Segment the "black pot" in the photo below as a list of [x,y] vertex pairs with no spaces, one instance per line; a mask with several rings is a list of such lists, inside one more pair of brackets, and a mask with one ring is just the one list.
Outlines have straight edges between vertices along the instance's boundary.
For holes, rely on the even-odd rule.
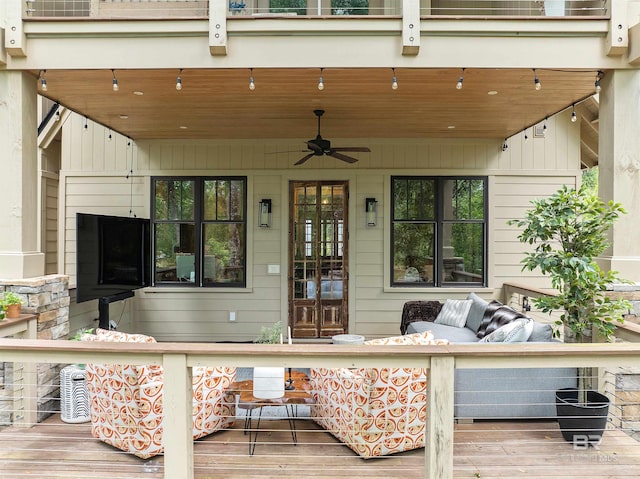
[[606,426],[610,399],[595,391],[587,390],[587,404],[578,404],[578,390],[574,388],[565,388],[556,391],[556,407],[559,425],[564,439],[578,445],[585,445],[589,444],[596,445],[600,442]]

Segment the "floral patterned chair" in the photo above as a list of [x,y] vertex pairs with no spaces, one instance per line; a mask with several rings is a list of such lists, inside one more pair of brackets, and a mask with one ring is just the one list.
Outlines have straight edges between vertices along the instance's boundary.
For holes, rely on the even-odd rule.
[[[163,367],[151,366],[87,364],[86,369],[90,403],[90,412],[93,436],[115,447],[144,459],[163,453]],[[226,391],[235,379],[235,368],[223,368],[199,367],[193,369],[193,436],[194,440],[232,425],[235,418],[235,398]],[[95,335],[84,335],[82,341],[140,342],[156,342],[149,336],[97,329]]]
[[[311,407],[311,416],[316,422],[365,459],[425,447],[427,380],[427,370],[423,368],[341,368],[333,369],[319,368],[310,370],[310,388],[315,402]],[[448,341],[435,340],[429,331],[426,332],[368,341],[364,344],[448,344]]]

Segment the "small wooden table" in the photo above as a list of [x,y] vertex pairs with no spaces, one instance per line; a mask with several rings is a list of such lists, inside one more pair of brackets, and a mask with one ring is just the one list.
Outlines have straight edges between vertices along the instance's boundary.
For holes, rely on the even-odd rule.
[[[297,405],[304,404],[310,404],[313,402],[309,387],[309,378],[305,373],[293,370],[290,377],[288,370],[285,370],[285,387],[293,386],[294,389],[285,389],[285,393],[283,397],[272,399],[267,399],[257,398],[253,396],[253,380],[247,380],[232,383],[230,387],[229,392],[237,396],[237,406],[247,412],[244,425],[244,434],[249,433],[249,454],[253,456],[257,440],[262,412],[262,408],[268,406],[285,406],[287,413],[287,417],[291,430],[294,445],[297,445],[297,439],[295,422]],[[253,411],[257,409],[259,413],[255,429],[252,428]],[[291,384],[288,382],[291,377]]]

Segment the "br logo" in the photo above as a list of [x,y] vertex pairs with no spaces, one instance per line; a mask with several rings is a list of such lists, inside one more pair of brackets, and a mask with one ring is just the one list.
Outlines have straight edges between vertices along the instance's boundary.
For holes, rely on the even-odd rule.
[[588,449],[591,445],[594,449],[599,450],[599,445],[602,439],[602,436],[598,434],[586,435],[573,435],[573,450],[583,450]]

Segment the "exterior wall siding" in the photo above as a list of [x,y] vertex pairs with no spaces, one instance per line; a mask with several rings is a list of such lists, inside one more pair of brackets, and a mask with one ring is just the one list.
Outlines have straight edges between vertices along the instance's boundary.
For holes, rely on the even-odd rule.
[[[64,202],[60,244],[64,244],[62,262],[75,285],[75,212],[85,212],[128,216],[131,210],[139,217],[149,217],[151,176],[168,175],[245,175],[248,179],[248,288],[238,290],[167,288],[151,288],[137,292],[135,301],[124,307],[122,325],[129,329],[153,335],[159,340],[186,341],[250,341],[257,337],[261,327],[287,318],[288,182],[295,179],[348,180],[350,185],[349,222],[349,332],[370,337],[398,334],[403,304],[408,300],[464,298],[470,290],[466,288],[409,289],[388,287],[389,229],[389,177],[395,174],[426,175],[485,175],[489,177],[489,287],[474,290],[486,298],[498,298],[503,281],[520,281],[538,287],[549,287],[544,278],[519,271],[523,247],[518,241],[516,229],[506,224],[509,219],[521,217],[533,198],[551,194],[563,183],[575,185],[579,177],[579,129],[569,121],[567,113],[548,119],[546,138],[535,138],[530,129],[528,142],[520,135],[507,140],[508,150],[502,151],[503,141],[435,139],[415,140],[393,139],[339,139],[335,144],[368,145],[372,153],[361,154],[359,162],[351,166],[327,157],[312,158],[305,167],[292,167],[293,163],[302,156],[303,140],[191,141],[143,141],[132,144],[128,140],[101,127],[74,115],[63,133],[66,139],[61,176]],[[272,227],[264,230],[256,226],[252,213],[261,198],[271,198],[273,202]],[[371,196],[379,200],[378,227],[368,229],[363,222],[364,199]],[[83,303],[72,317],[72,327],[79,327],[92,316],[90,304]],[[280,275],[267,274],[267,265],[280,265]],[[230,311],[236,312],[236,322],[228,321]]]

